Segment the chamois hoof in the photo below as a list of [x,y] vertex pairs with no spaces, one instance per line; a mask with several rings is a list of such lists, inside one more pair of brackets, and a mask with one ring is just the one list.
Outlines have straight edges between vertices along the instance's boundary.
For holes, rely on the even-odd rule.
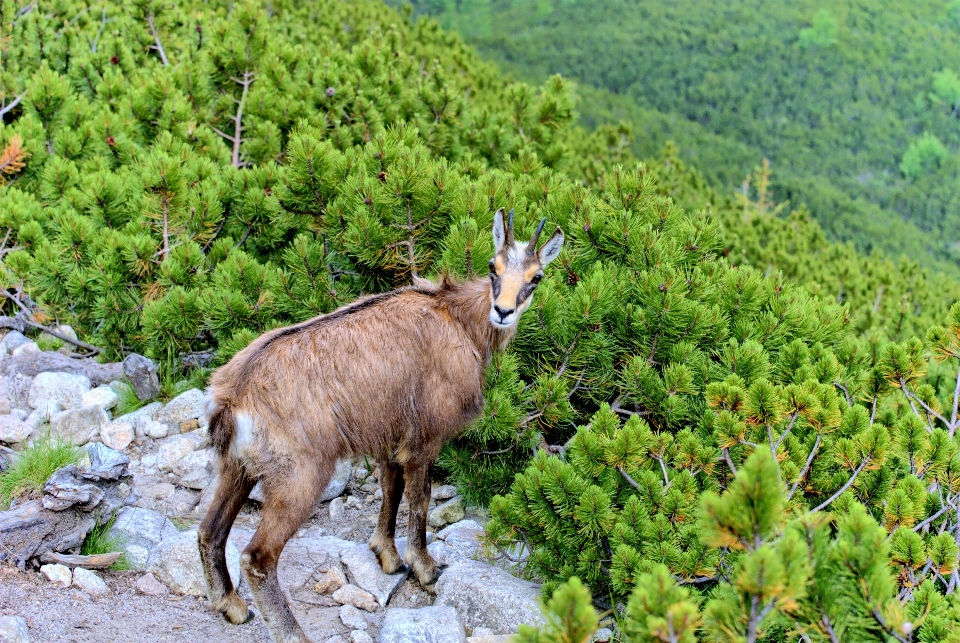
[[227,607],[222,611],[227,621],[235,625],[242,625],[252,620],[256,616],[253,611],[249,609],[245,602],[237,594],[233,594],[233,596],[229,597]]

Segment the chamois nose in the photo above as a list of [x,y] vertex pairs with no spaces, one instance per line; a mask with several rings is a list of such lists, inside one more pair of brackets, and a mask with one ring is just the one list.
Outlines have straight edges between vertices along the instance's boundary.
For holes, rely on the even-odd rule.
[[498,314],[501,320],[505,319],[508,316],[513,313],[515,309],[504,310],[495,304],[494,307],[495,312]]

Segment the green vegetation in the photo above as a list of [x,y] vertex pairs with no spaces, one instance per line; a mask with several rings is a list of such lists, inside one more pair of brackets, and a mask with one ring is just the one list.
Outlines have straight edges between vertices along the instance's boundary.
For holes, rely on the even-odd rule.
[[537,81],[557,72],[580,83],[582,121],[589,126],[626,120],[638,131],[633,152],[642,159],[654,158],[670,139],[716,186],[732,190],[763,157],[771,160],[778,176],[774,188],[779,199],[805,205],[833,239],[853,242],[862,252],[879,249],[896,258],[902,253],[926,266],[958,275],[960,220],[956,187],[960,178],[960,79],[953,53],[960,45],[960,26],[954,5],[938,1],[857,0],[841,4],[812,0],[774,4],[752,0],[697,1],[487,0],[414,0],[415,11],[429,13],[521,78]]
[[[203,379],[204,371],[181,372],[179,364],[210,353],[219,364],[266,330],[315,316],[364,294],[409,284],[414,275],[472,278],[486,273],[493,213],[500,207],[515,207],[518,238],[528,236],[541,216],[566,231],[566,248],[542,281],[511,348],[489,365],[485,415],[443,451],[437,473],[456,483],[468,501],[491,506],[490,546],[512,556],[526,543],[526,570],[561,591],[551,609],[558,619],[536,640],[582,640],[592,624],[586,593],[614,612],[635,640],[662,639],[663,623],[686,624],[682,640],[788,640],[826,615],[856,639],[905,637],[907,618],[921,640],[940,640],[953,621],[947,606],[956,587],[960,457],[955,395],[960,345],[959,286],[909,260],[895,261],[826,240],[838,230],[868,230],[857,200],[835,185],[817,193],[842,216],[824,230],[802,206],[790,210],[775,194],[791,181],[820,181],[786,167],[782,181],[753,158],[736,176],[750,178],[740,193],[713,187],[670,146],[640,165],[632,154],[630,127],[604,125],[589,134],[576,125],[575,99],[568,81],[552,76],[536,87],[506,79],[433,21],[414,22],[376,2],[273,2],[269,12],[253,3],[142,2],[96,10],[69,0],[42,12],[3,7],[0,41],[9,43],[1,80],[0,157],[9,160],[0,192],[0,231],[10,230],[0,286],[24,290],[45,316],[69,324],[115,359],[134,349],[161,361],[166,393]],[[842,47],[849,23],[823,15],[803,27],[803,53]],[[952,162],[924,142],[907,166],[935,175]],[[867,244],[885,248],[898,232],[876,228]],[[954,140],[929,127],[949,152]],[[823,589],[837,577],[843,592]]]
[[[115,513],[107,522],[100,525],[99,520],[85,539],[80,550],[80,555],[96,555],[123,551],[125,543],[122,538],[109,533],[116,519]],[[132,568],[124,553],[109,568],[114,571],[123,571]]]
[[9,507],[11,500],[25,491],[41,489],[45,481],[59,468],[78,462],[81,456],[79,449],[46,436],[35,439],[26,449],[19,452],[11,467],[0,475],[0,507],[5,508]]

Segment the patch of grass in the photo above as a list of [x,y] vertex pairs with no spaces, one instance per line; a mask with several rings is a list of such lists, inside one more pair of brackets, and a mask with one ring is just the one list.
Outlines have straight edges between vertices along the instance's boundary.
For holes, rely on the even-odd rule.
[[140,400],[133,388],[130,384],[126,383],[117,390],[118,402],[113,413],[117,417],[133,412],[147,404],[147,401]]
[[0,507],[8,508],[12,499],[24,491],[32,489],[41,489],[45,481],[59,468],[76,463],[81,459],[82,454],[79,448],[47,436],[41,436],[20,453],[10,469],[0,475]]
[[170,520],[175,526],[179,531],[184,531],[188,527],[192,525],[191,521],[178,517],[171,517]]
[[[95,555],[123,551],[125,544],[124,539],[118,536],[111,536],[109,532],[116,518],[115,513],[108,522],[95,526],[85,539],[80,550],[80,555]],[[109,569],[115,571],[122,571],[132,569],[124,553]]]

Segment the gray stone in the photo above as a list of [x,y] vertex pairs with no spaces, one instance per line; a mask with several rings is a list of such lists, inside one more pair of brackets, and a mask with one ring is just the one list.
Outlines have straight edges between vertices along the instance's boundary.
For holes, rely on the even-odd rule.
[[76,445],[82,445],[98,437],[102,428],[109,423],[109,418],[104,410],[98,406],[68,409],[55,414],[50,418],[51,434],[66,442]]
[[456,496],[458,491],[454,485],[438,485],[431,490],[431,498],[435,500],[447,500]]
[[118,513],[108,533],[109,537],[114,538],[120,542],[127,557],[127,561],[133,569],[144,569],[148,563],[147,554],[166,538],[173,537],[179,533],[175,525],[163,515],[155,511],[141,507],[123,507]]
[[[480,546],[480,539],[484,533],[483,527],[473,520],[462,520],[441,530],[436,536],[443,541],[449,549],[448,557],[475,559]],[[440,564],[449,564],[449,562]]]
[[[206,596],[207,590],[198,547],[198,531],[190,530],[165,538],[151,554],[147,569],[174,592],[199,596]],[[240,581],[240,551],[228,540],[226,548],[226,555],[228,571],[235,586]]]
[[72,582],[72,574],[70,569],[64,565],[60,564],[46,564],[41,566],[40,571],[45,578],[52,583],[58,583],[63,587],[69,587]]
[[[278,576],[282,587],[291,588],[306,587],[310,592],[314,591],[315,583],[323,577],[323,572],[340,567],[341,553],[356,544],[331,536],[321,535],[292,538],[287,544],[280,559],[278,567]],[[343,583],[347,581],[344,576]]]
[[350,635],[350,639],[351,643],[374,643],[372,637],[366,631],[362,630],[353,630]]
[[184,458],[172,465],[172,472],[179,477],[179,485],[201,491],[207,487],[212,479],[216,461],[216,455],[213,447],[188,453]]
[[[514,635],[506,635],[486,634],[480,635],[474,634],[474,635],[466,639],[467,643],[510,643],[514,637]],[[491,631],[487,628],[477,628],[477,630],[486,631]]]
[[182,470],[181,461],[185,458],[197,448],[197,442],[184,435],[178,434],[164,440],[161,444],[157,454],[157,467],[162,471],[169,471],[175,473]]
[[448,566],[455,560],[460,558],[453,549],[443,541],[436,541],[428,545],[427,550],[430,555],[439,566]]
[[351,605],[342,605],[339,611],[339,615],[342,623],[346,626],[353,630],[367,630],[368,624],[361,611],[357,608]]
[[166,424],[170,427],[171,432],[179,432],[179,427],[182,422],[193,419],[198,419],[204,416],[207,407],[208,399],[204,392],[198,389],[191,389],[179,395],[162,408],[157,415],[156,420]]
[[437,598],[435,605],[453,607],[460,615],[466,627],[488,627],[498,634],[510,634],[516,632],[521,624],[541,625],[545,622],[538,604],[539,588],[536,584],[517,578],[502,570],[482,562],[461,559],[453,562],[442,574],[436,585]]
[[0,643],[30,643],[29,633],[25,619],[19,616],[0,616]]
[[0,416],[0,441],[10,444],[17,444],[27,440],[34,431],[34,427],[23,421],[16,415],[11,414]]
[[73,586],[78,587],[89,595],[94,597],[105,596],[111,594],[110,589],[99,575],[92,571],[79,567],[73,571]]
[[330,501],[329,510],[329,516],[331,520],[338,521],[344,515],[344,502],[342,498],[338,497]]
[[155,596],[163,596],[169,594],[169,589],[158,580],[152,573],[146,573],[137,580],[136,585],[137,591],[144,595]]
[[[395,546],[402,559],[404,555],[408,540],[407,536],[395,538]],[[434,532],[427,531],[425,535],[428,546],[434,542],[435,536]]]
[[613,639],[613,631],[609,628],[604,627],[597,630],[594,634],[592,639],[593,643],[605,643]]
[[36,355],[39,356],[45,354],[39,347],[37,343],[32,340],[28,340],[28,341],[18,346],[10,352],[12,357],[17,358],[19,357],[28,358],[32,355]]
[[160,388],[156,366],[152,360],[132,352],[123,362],[123,370],[139,400],[153,399],[159,394]]
[[100,438],[103,443],[113,449],[122,450],[127,448],[133,441],[135,437],[135,430],[133,424],[129,422],[114,421],[101,428],[100,434]]
[[428,515],[428,522],[430,526],[438,527],[457,522],[463,519],[465,515],[465,511],[462,499],[457,496],[432,509]]
[[115,422],[130,422],[135,428],[137,437],[142,437],[144,433],[143,427],[150,421],[154,419],[156,415],[162,407],[161,402],[153,402],[122,416],[115,418]]
[[164,423],[153,420],[148,420],[143,429],[143,433],[148,437],[155,439],[162,439],[176,432],[171,431],[170,426]]
[[91,382],[86,376],[67,373],[44,372],[37,375],[32,382],[29,394],[28,403],[33,408],[39,408],[52,401],[56,401],[62,409],[73,409],[81,407],[83,395],[91,389]]
[[465,643],[466,639],[465,631],[456,610],[450,606],[433,606],[416,609],[394,608],[387,610],[378,639],[378,643]]
[[130,569],[145,569],[149,559],[149,551],[144,547],[137,545],[127,545],[124,549],[124,557]]
[[352,464],[348,459],[344,459],[337,462],[334,474],[321,495],[319,502],[326,502],[343,494],[351,475],[352,468]]
[[334,600],[344,605],[350,605],[371,612],[376,611],[378,607],[378,602],[370,593],[352,584],[347,584],[335,591],[332,596]]
[[392,574],[384,573],[373,551],[366,544],[358,544],[346,550],[341,555],[341,560],[347,569],[348,578],[356,585],[373,595],[381,607],[385,607],[393,594],[406,579],[406,569],[402,573]]
[[5,354],[10,354],[18,347],[31,341],[21,333],[15,330],[12,330],[5,335],[0,342],[0,353]]
[[101,407],[105,410],[109,410],[115,407],[119,400],[118,395],[108,386],[102,385],[92,389],[83,395],[81,399],[81,406],[87,406],[96,405]]
[[473,629],[472,637],[481,637],[494,636],[495,634],[492,629],[483,627],[478,627]]

